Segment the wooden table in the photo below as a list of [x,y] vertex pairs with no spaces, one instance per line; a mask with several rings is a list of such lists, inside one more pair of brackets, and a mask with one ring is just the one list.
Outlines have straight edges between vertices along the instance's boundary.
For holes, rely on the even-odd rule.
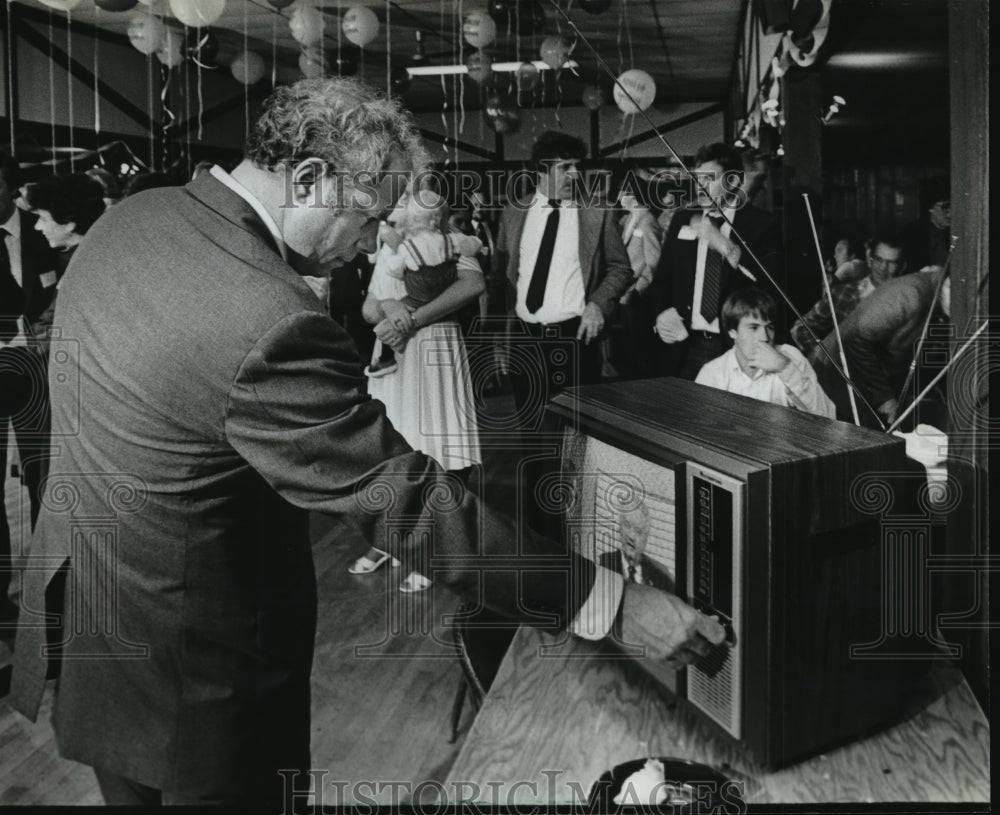
[[719,734],[682,704],[678,704],[636,664],[610,658],[613,653],[600,644],[577,639],[560,640],[523,626],[516,637],[443,787],[456,800],[479,800],[503,805],[584,802],[593,782],[614,765],[643,757],[646,742],[652,755],[682,758],[710,765],[741,784],[746,803],[939,802],[987,802],[990,796],[989,725],[962,675],[947,665],[933,671],[928,695],[911,717],[891,729],[779,771],[766,772],[735,742]]

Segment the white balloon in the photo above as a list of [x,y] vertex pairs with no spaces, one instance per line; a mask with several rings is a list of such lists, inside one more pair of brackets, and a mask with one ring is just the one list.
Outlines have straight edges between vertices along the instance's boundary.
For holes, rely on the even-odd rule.
[[174,15],[184,24],[191,27],[203,27],[211,25],[219,19],[225,8],[226,0],[170,0],[170,8]]
[[232,73],[235,79],[245,85],[250,85],[259,81],[265,75],[266,67],[264,59],[257,53],[250,51],[244,51],[234,59],[231,68]]
[[313,7],[307,6],[302,6],[295,9],[290,17],[289,24],[290,33],[295,40],[304,46],[317,45],[323,40],[324,20],[320,11]]
[[379,22],[377,16],[370,8],[363,6],[353,6],[347,10],[343,18],[342,29],[344,35],[352,44],[362,47],[368,45],[377,37],[379,29]]
[[165,38],[165,28],[159,19],[144,13],[140,13],[133,16],[130,20],[127,32],[131,44],[140,52],[147,55],[152,54],[160,48]]
[[[646,110],[655,99],[656,89],[655,81],[647,72],[637,69],[631,69],[622,73],[615,84],[613,93],[614,101],[623,113],[630,114]],[[633,99],[625,94],[623,87]]]
[[165,32],[162,44],[157,50],[157,56],[160,62],[169,68],[179,65],[183,60],[182,46],[184,41],[183,35],[179,31],[165,27]]
[[328,73],[328,62],[324,53],[320,48],[309,47],[304,49],[300,54],[298,64],[303,75],[308,78],[314,78],[322,76]]
[[495,41],[497,30],[496,24],[486,11],[471,11],[465,17],[463,24],[463,35],[466,41],[472,46],[480,49],[488,46]]
[[69,11],[75,8],[80,4],[81,0],[40,0],[43,4],[51,8],[64,11]]

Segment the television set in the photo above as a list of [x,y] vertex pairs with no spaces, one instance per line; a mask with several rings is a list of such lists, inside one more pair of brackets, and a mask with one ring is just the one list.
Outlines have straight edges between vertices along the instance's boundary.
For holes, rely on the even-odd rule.
[[900,438],[675,379],[656,379],[570,389],[554,399],[547,410],[562,430],[561,474],[570,495],[564,518],[567,539],[579,553],[610,566],[640,561],[651,574],[667,576],[674,591],[700,610],[719,619],[727,631],[727,642],[707,657],[677,672],[649,659],[637,660],[669,691],[727,735],[743,744],[764,767],[777,768],[870,733],[900,718],[935,652],[923,650],[919,660],[900,660],[878,646],[886,639],[887,614],[885,546],[891,544],[871,492],[892,493],[897,504],[911,500],[917,480]]

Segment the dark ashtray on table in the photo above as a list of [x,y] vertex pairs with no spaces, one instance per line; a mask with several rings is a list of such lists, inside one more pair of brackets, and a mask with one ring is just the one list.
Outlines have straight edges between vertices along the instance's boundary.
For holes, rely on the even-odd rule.
[[[605,773],[596,781],[591,790],[588,807],[590,812],[641,812],[674,813],[678,815],[709,815],[713,813],[733,813],[745,811],[742,785],[709,766],[678,758],[660,757],[635,760],[618,765]],[[630,778],[632,782],[630,789],[625,789]],[[663,766],[661,779],[658,764]]]

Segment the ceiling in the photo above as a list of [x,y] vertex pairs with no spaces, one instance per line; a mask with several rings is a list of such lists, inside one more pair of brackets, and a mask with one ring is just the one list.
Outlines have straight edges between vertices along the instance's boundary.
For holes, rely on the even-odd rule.
[[[390,70],[412,64],[419,31],[427,64],[460,64],[473,49],[463,42],[461,20],[468,11],[504,3],[526,9],[517,24],[499,24],[496,43],[486,49],[496,61],[538,60],[541,41],[549,35],[578,36],[572,56],[580,64],[577,70],[545,71],[539,88],[519,101],[522,106],[579,106],[585,86],[598,84],[610,101],[614,75],[633,66],[652,74],[657,89],[654,107],[664,112],[682,102],[721,102],[727,100],[736,44],[746,0],[609,0],[610,7],[599,15],[585,12],[582,0],[295,0],[279,12],[265,0],[228,0],[222,16],[212,27],[220,43],[218,61],[225,67],[245,46],[277,61],[279,80],[290,81],[301,76],[298,64],[301,48],[292,36],[288,20],[299,5],[313,5],[324,12],[326,50],[332,59],[340,55],[360,64],[359,74],[378,87],[386,87]],[[852,159],[867,155],[875,161],[905,153],[946,154],[949,139],[946,0],[833,0],[829,32],[815,65],[807,70],[821,72],[824,99],[838,93],[849,104],[824,128],[824,154]],[[413,77],[403,95],[406,105],[416,113],[480,108],[487,93],[469,77]],[[380,29],[376,39],[362,50],[338,36],[340,19],[352,5],[367,5],[379,19]],[[140,4],[132,12],[116,13],[96,9],[93,0],[84,0],[72,13],[73,19],[124,37],[134,12],[151,9]],[[168,0],[149,0],[152,12],[176,26]],[[38,0],[16,0],[39,15],[48,9]],[[531,11],[544,17],[529,34]],[[271,86],[263,81],[254,90],[262,94]]]
[[[649,72],[657,83],[656,107],[691,101],[720,101],[727,93],[743,0],[611,0],[609,9],[597,15],[585,12],[579,0],[508,0],[545,17],[529,34],[531,13],[521,14],[522,23],[499,24],[496,43],[486,49],[496,61],[539,60],[539,46],[545,37],[560,34],[575,36],[561,9],[578,28],[580,36],[572,56],[580,63],[577,71],[561,70],[557,85],[553,72],[544,71],[545,79],[530,101],[534,105],[577,105],[586,85],[599,84],[611,99],[612,76],[600,66],[591,47],[598,52],[614,75],[633,66]],[[245,33],[248,46],[269,60],[273,51],[291,79],[298,74],[300,47],[291,34],[287,20],[300,4],[321,8],[328,23],[325,32],[326,52],[361,62],[365,80],[386,88],[387,70],[407,64],[417,49],[416,32],[420,32],[429,63],[457,64],[475,49],[464,43],[461,33],[462,14],[487,7],[486,0],[297,0],[279,12],[264,0],[228,0],[222,16],[212,27],[221,41],[220,60],[231,59],[243,46]],[[472,79],[446,78],[447,100],[440,77],[414,77],[403,97],[413,112],[440,111],[446,102],[454,108],[458,87],[464,107],[479,107],[482,90]],[[381,25],[376,40],[362,50],[338,37],[339,21],[351,5],[367,5],[377,16]],[[140,5],[128,12],[116,13],[97,9],[92,0],[84,0],[72,13],[72,18],[125,36],[131,15],[147,9]],[[167,0],[152,0],[152,12],[174,22]],[[41,0],[17,0],[24,5],[44,10]]]

